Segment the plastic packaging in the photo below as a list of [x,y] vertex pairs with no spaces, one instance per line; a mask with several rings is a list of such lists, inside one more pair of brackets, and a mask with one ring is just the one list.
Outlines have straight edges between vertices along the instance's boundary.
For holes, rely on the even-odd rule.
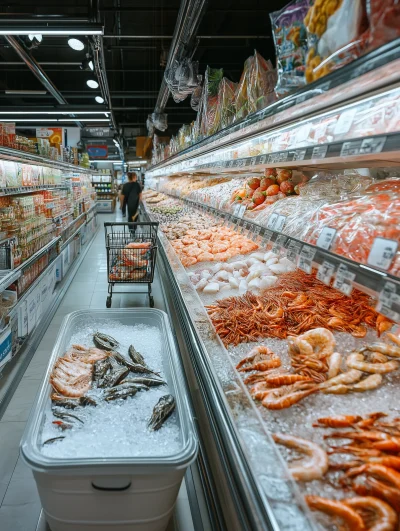
[[305,85],[305,69],[307,49],[307,37],[304,20],[310,5],[310,0],[295,0],[279,11],[275,12],[270,15],[274,38],[277,57],[278,80],[275,91],[279,98]]
[[235,114],[235,92],[237,84],[224,77],[221,81],[219,86],[216,109],[216,114],[214,122],[210,129],[209,134],[213,134],[220,130],[229,126],[233,121]]
[[346,199],[351,196],[360,195],[364,193],[367,187],[373,183],[373,178],[368,176],[361,175],[356,171],[346,171],[343,173],[334,174],[322,171],[313,176],[311,180],[301,185],[299,191],[301,196],[313,199],[321,199],[325,198],[326,200],[335,201]]
[[400,34],[400,2],[397,0],[367,0],[367,10],[369,21],[368,51],[376,48],[386,43],[399,38]]
[[306,80],[309,84],[357,58],[362,54],[366,44],[366,38],[363,34],[366,29],[366,18],[362,0],[316,0],[309,9],[304,21],[307,29],[308,51],[306,63]]
[[208,136],[215,126],[217,108],[219,87],[223,77],[223,69],[213,69],[207,66],[204,82],[203,89],[198,112],[194,128],[194,137],[196,140]]
[[249,114],[255,112],[264,108],[276,100],[274,90],[277,79],[277,74],[269,60],[267,61],[256,51],[255,51],[249,74],[248,96],[249,104]]

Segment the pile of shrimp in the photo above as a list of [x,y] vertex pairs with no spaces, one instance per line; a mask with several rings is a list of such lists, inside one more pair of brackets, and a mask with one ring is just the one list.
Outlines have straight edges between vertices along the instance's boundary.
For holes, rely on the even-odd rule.
[[91,387],[93,368],[94,363],[107,357],[111,354],[96,347],[86,348],[80,345],[72,345],[72,347],[65,353],[63,357],[58,358],[54,365],[53,369],[50,376],[50,382],[55,392],[65,397],[78,398],[84,396]]
[[282,360],[266,346],[260,345],[253,348],[246,357],[239,362],[236,367],[239,372],[253,372],[244,379],[244,383],[250,386],[250,394],[256,400],[261,400],[264,407],[276,410],[290,407],[312,394],[319,392],[326,394],[345,394],[353,392],[362,392],[374,390],[383,384],[383,375],[399,369],[400,347],[400,338],[390,333],[386,335],[395,345],[379,342],[367,345],[358,351],[350,353],[346,358],[340,353],[334,351],[335,341],[333,334],[325,328],[316,328],[296,337],[289,337],[289,352],[292,372],[280,370]]
[[[335,500],[312,495],[306,496],[306,502],[313,511],[320,511],[332,517],[335,524],[338,519],[343,526],[339,529],[379,531],[396,531],[398,524],[398,513],[400,509],[400,457],[396,454],[400,453],[400,419],[387,420],[385,413],[372,413],[363,417],[356,415],[342,415],[320,418],[312,425],[316,428],[335,428],[324,436],[325,441],[341,439],[351,441],[341,446],[329,445],[327,450],[312,441],[288,434],[278,433],[272,434],[274,441],[301,454],[302,458],[289,463],[289,470],[295,481],[306,482],[326,478],[330,473],[339,471],[343,474],[333,486],[341,490],[353,491],[357,496],[351,495],[341,500]],[[332,457],[338,454],[352,454],[355,460],[342,462],[332,461]]]
[[183,238],[174,240],[171,244],[178,255],[183,265],[188,267],[198,262],[211,261],[219,261],[224,262],[235,256],[249,253],[257,249],[258,245],[251,240],[224,226],[200,230],[188,230]]
[[206,307],[217,332],[225,345],[237,345],[241,342],[249,342],[256,341],[260,338],[271,337],[284,339],[291,335],[298,335],[318,326],[333,330],[350,333],[355,337],[365,337],[368,325],[376,328],[378,335],[392,327],[392,321],[374,311],[372,299],[367,295],[355,289],[349,297],[322,283],[313,275],[308,275],[300,270],[296,271],[281,275],[275,286],[267,290],[259,297],[247,292],[244,296],[226,298]]

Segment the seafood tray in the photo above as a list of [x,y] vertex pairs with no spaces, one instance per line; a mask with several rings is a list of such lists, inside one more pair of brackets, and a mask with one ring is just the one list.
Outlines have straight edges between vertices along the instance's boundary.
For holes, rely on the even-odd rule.
[[[148,309],[118,310],[82,310],[71,313],[64,320],[51,356],[45,377],[21,443],[21,453],[25,461],[33,471],[46,519],[53,531],[113,531],[120,529],[147,531],[163,531],[167,527],[186,468],[193,462],[197,454],[197,438],[187,397],[184,377],[167,315],[160,310]],[[111,330],[128,326],[137,329],[156,328],[160,338],[161,366],[161,376],[166,381],[168,390],[159,394],[170,393],[175,398],[176,410],[159,431],[149,433],[149,437],[160,436],[169,422],[178,434],[177,440],[172,444],[162,444],[159,452],[154,451],[154,440],[148,447],[153,449],[146,452],[146,445],[141,452],[127,452],[114,446],[120,443],[112,437],[114,417],[110,417],[110,432],[108,437],[104,426],[98,430],[110,446],[102,452],[77,451],[57,455],[56,446],[67,443],[77,430],[65,432],[65,439],[47,447],[53,447],[51,453],[43,443],[46,438],[51,414],[51,388],[49,381],[56,361],[61,357],[79,335]],[[137,397],[141,400],[139,392],[135,397],[116,401],[114,415],[118,415],[119,408],[124,419],[124,408],[131,408]],[[119,335],[116,339],[125,347],[126,338]],[[132,422],[139,425],[140,421],[132,414]],[[159,387],[140,393],[151,393]],[[158,400],[154,394],[154,406]]]

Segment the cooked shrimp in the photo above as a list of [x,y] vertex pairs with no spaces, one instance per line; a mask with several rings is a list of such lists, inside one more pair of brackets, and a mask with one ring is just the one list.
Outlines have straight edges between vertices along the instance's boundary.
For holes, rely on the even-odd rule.
[[356,480],[352,485],[352,489],[358,494],[362,496],[373,496],[377,498],[382,499],[387,502],[398,512],[400,511],[400,491],[397,489],[388,485],[382,481],[380,481],[372,477],[368,477],[359,484]]
[[317,353],[321,358],[326,357],[332,355],[334,351],[335,341],[333,334],[328,329],[322,328],[317,328],[308,331],[298,336],[300,340],[305,340],[312,346],[314,353]]
[[279,387],[283,385],[288,385],[293,384],[300,381],[307,382],[312,382],[312,379],[302,375],[298,374],[279,374],[275,375],[270,375],[266,377],[264,381],[268,384],[273,387]]
[[338,416],[325,417],[317,419],[317,422],[313,424],[313,427],[326,427],[333,428],[346,427],[350,427],[361,420],[363,417],[356,415],[336,415]]
[[366,464],[361,466],[348,472],[347,475],[349,477],[362,474],[364,473],[372,476],[380,480],[382,480],[400,490],[400,473],[396,471],[389,467],[383,465],[371,463]]
[[329,499],[317,496],[309,496],[311,495],[305,497],[306,502],[311,510],[317,510],[325,513],[329,515],[343,520],[347,527],[351,531],[362,531],[366,530],[362,517],[353,509],[344,503],[339,501]]
[[330,379],[338,375],[340,371],[342,360],[342,356],[341,354],[337,352],[333,352],[333,354],[329,357],[328,364],[329,368],[327,377]]
[[398,471],[400,471],[400,457],[398,456],[387,456],[383,456],[369,457],[369,462],[377,464],[380,464],[394,469]]
[[400,347],[396,346],[394,346],[384,343],[372,343],[366,347],[361,350],[363,352],[366,350],[379,352],[390,357],[396,357],[396,358],[400,357]]
[[392,333],[388,332],[386,335],[388,338],[398,346],[400,347],[400,337]]
[[238,363],[236,367],[239,372],[246,372],[254,370],[263,371],[273,368],[279,367],[281,364],[280,358],[273,353],[269,348],[265,346],[260,345],[255,347],[249,352],[248,356],[243,359]]
[[358,392],[362,392],[374,389],[378,387],[382,384],[383,379],[381,375],[379,374],[372,374],[363,380],[355,384],[350,386],[350,390]]
[[321,390],[341,384],[351,384],[359,381],[362,376],[362,372],[358,370],[353,369],[330,379],[323,383],[318,385]]
[[289,345],[289,353],[292,354],[311,355],[314,353],[313,348],[310,343],[306,340],[299,337],[288,336],[287,340]]
[[262,405],[267,408],[275,410],[284,409],[290,407],[304,398],[317,391],[319,387],[314,384],[306,382],[297,382],[297,383],[271,390],[263,400]]
[[269,386],[265,381],[261,381],[252,386],[250,390],[250,394],[254,400],[263,400],[272,390]]
[[64,381],[59,378],[55,377],[50,377],[50,383],[53,387],[55,391],[67,397],[76,398],[86,395],[84,394],[90,389],[92,376],[90,374],[81,376],[72,382]]
[[258,372],[249,376],[248,376],[243,380],[245,384],[249,385],[252,384],[259,382],[264,381],[266,377],[272,373],[276,373],[275,369],[269,369],[269,370]]
[[364,354],[357,352],[349,354],[346,360],[346,364],[349,368],[358,370],[369,373],[376,373],[381,374],[391,372],[398,369],[399,365],[397,361],[392,361],[385,363],[372,363],[366,362]]
[[393,531],[397,528],[398,520],[396,512],[388,504],[381,500],[371,496],[365,497],[354,497],[343,501],[346,505],[355,510],[361,515],[365,524],[369,531]]
[[328,469],[328,457],[325,451],[318,445],[308,440],[286,434],[278,433],[271,435],[276,443],[277,443],[293,449],[307,455],[309,459],[305,459],[293,465],[289,465],[289,469],[294,479],[301,481],[309,481],[322,478]]

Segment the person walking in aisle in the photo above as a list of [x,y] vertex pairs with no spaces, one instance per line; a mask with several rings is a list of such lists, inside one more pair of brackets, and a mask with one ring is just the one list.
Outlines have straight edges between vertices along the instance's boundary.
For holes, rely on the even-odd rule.
[[142,187],[137,181],[137,174],[133,172],[128,172],[128,182],[123,185],[122,190],[120,196],[120,201],[121,209],[123,210],[124,201],[126,203],[128,212],[128,222],[135,222],[138,215],[138,211],[139,203],[142,199]]

